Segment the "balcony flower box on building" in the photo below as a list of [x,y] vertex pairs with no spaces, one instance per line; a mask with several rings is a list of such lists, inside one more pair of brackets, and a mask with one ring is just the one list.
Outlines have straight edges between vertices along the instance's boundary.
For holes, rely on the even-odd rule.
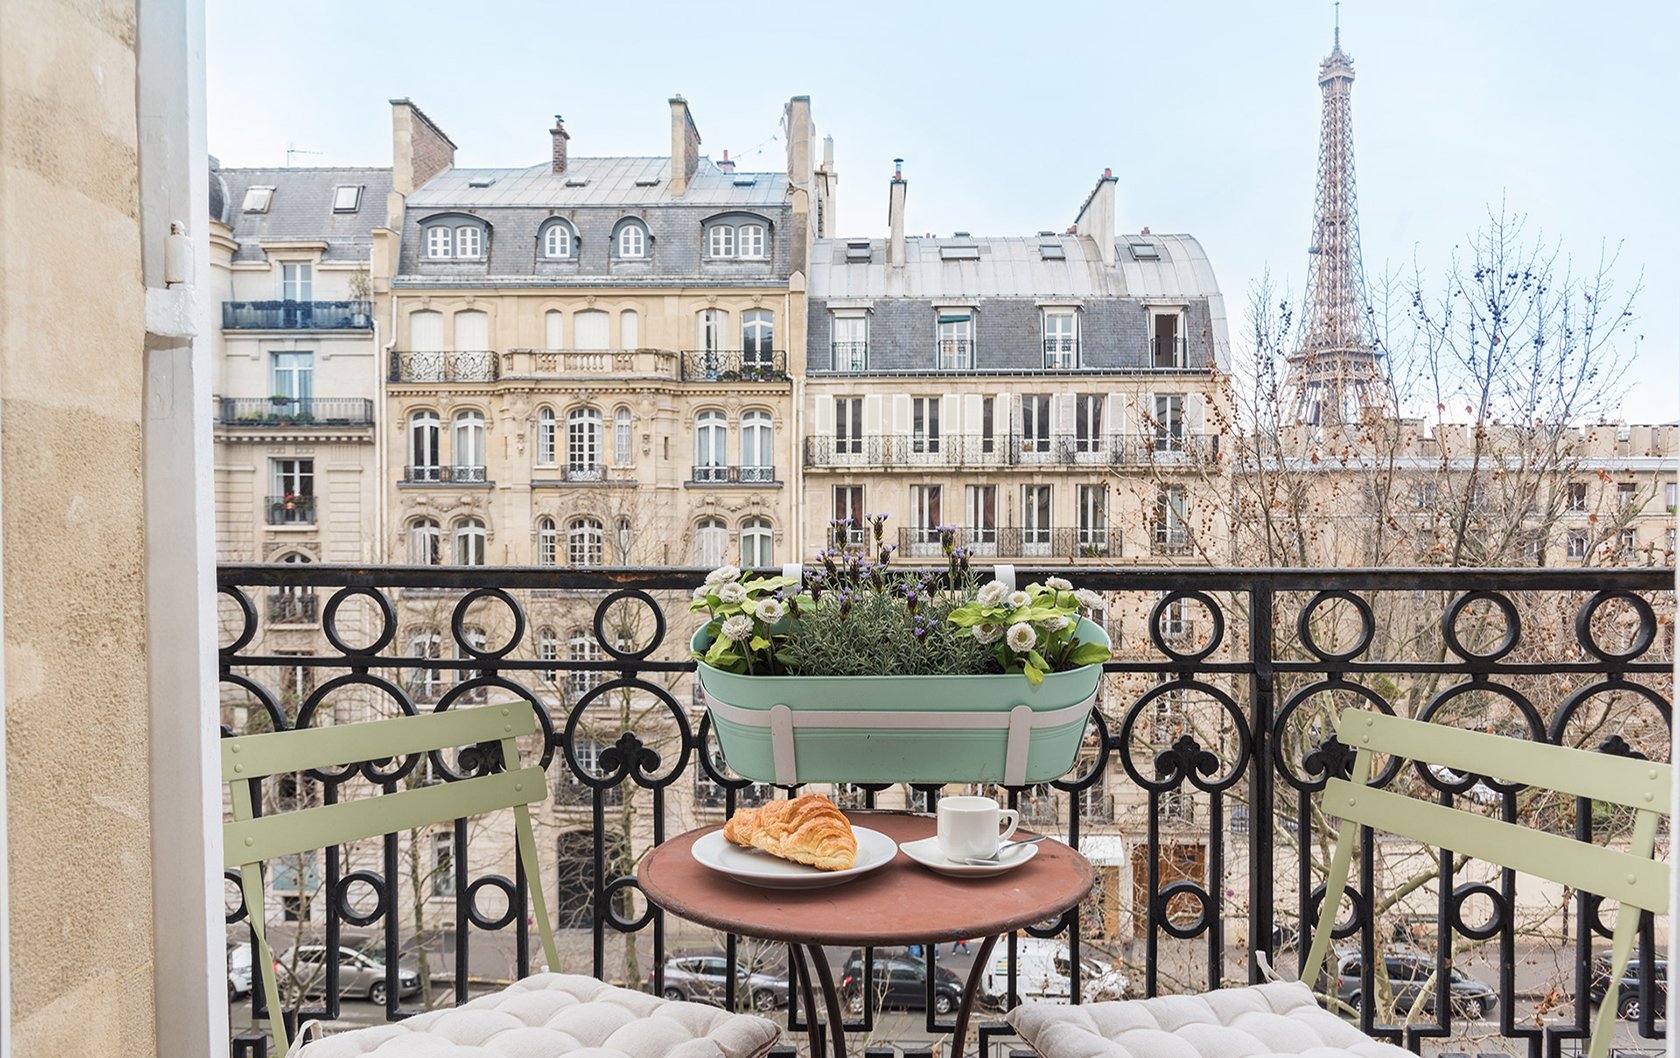
[[973,575],[952,531],[944,533],[947,570],[932,572],[888,567],[891,547],[880,547],[882,517],[873,521],[880,562],[871,564],[853,549],[823,552],[822,567],[808,574],[792,565],[780,577],[745,577],[731,566],[718,569],[695,593],[693,608],[711,617],[690,641],[710,717],[726,764],[741,777],[780,784],[818,781],[864,783],[990,782],[1016,786],[1065,776],[1075,761],[1111,647],[1104,629],[1079,612],[1100,605],[1100,598],[1057,578],[1016,590],[1011,567],[999,567],[995,581]]

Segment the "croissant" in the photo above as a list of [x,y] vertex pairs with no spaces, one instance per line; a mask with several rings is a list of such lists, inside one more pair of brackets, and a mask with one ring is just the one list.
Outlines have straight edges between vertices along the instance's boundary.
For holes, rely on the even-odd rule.
[[792,800],[772,801],[757,808],[739,810],[724,826],[724,838],[735,844],[757,848],[777,857],[827,870],[844,870],[853,867],[856,859],[857,843],[848,820],[827,798],[816,794],[808,794]]

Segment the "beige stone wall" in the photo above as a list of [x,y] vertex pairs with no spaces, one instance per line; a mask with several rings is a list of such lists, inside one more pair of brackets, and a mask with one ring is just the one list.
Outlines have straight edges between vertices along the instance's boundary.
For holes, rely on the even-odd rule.
[[[0,281],[0,413],[3,417],[5,672],[13,1033],[17,1053],[37,1058],[107,1054],[136,1058],[153,1053],[153,933],[141,450],[143,313],[138,206],[134,3],[117,0],[97,7],[46,0],[17,0],[0,5]],[[98,290],[97,311],[89,311],[89,290]]]

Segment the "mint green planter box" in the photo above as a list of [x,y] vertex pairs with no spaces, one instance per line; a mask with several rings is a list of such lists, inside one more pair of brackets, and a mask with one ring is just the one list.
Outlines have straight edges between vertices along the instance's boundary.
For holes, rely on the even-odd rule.
[[[786,785],[809,782],[988,782],[1018,785],[1059,779],[1072,769],[1103,672],[1099,664],[1047,675],[1036,688],[1022,675],[856,677],[752,676],[724,672],[698,660],[697,671],[726,764],[743,778]],[[1110,645],[1104,629],[1083,617],[1078,624],[1079,640]],[[703,629],[692,638],[693,650],[703,653],[712,642]]]

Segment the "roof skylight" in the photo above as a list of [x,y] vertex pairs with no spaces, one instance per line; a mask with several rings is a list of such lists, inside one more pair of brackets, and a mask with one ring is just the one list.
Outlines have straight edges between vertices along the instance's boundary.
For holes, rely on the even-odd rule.
[[358,212],[363,185],[337,185],[334,192],[333,207],[333,212]]
[[252,186],[247,189],[242,206],[243,213],[266,213],[269,209],[275,188],[271,186]]

